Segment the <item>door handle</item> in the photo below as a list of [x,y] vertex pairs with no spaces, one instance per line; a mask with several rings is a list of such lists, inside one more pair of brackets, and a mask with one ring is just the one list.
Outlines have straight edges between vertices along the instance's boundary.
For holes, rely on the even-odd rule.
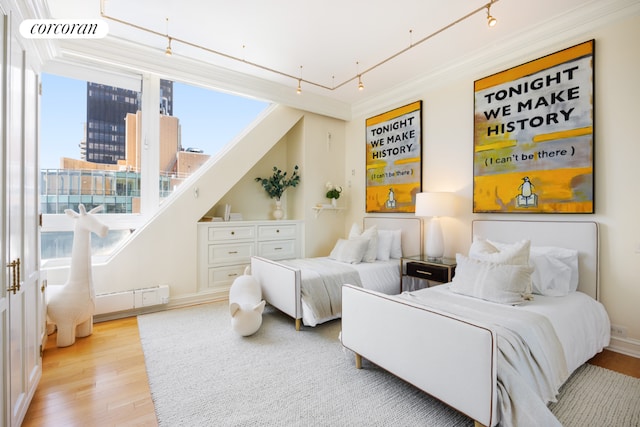
[[11,287],[6,290],[11,292],[15,295],[20,289],[20,258],[17,258],[7,265],[7,268],[12,268],[12,282]]

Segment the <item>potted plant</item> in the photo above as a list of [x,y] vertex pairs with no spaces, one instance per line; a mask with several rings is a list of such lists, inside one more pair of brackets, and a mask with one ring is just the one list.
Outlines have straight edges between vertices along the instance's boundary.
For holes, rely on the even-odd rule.
[[295,165],[293,173],[289,178],[287,175],[287,171],[284,172],[276,166],[273,167],[273,174],[267,178],[256,177],[255,181],[260,183],[269,196],[271,198],[275,199],[276,207],[273,213],[275,219],[281,219],[283,216],[283,212],[281,208],[281,198],[285,190],[290,187],[296,187],[300,181],[300,175],[298,174],[299,166]]
[[326,197],[332,200],[331,201],[331,202],[334,207],[337,205],[337,200],[340,196],[340,195],[343,190],[344,189],[340,186],[336,186],[331,183],[332,182],[327,182],[326,185],[327,190]]

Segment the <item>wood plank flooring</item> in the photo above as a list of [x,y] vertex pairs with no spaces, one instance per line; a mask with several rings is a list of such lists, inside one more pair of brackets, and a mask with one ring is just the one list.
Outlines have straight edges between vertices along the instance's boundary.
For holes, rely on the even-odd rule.
[[[137,318],[132,317],[95,324],[93,336],[78,339],[74,345],[66,348],[56,348],[55,334],[48,337],[43,360],[43,376],[24,420],[23,427],[122,426],[157,426],[137,324]],[[593,358],[590,363],[635,377],[640,379],[640,359],[606,350]]]
[[93,334],[85,338],[78,338],[73,346],[56,348],[56,333],[48,337],[43,359],[43,374],[22,426],[55,427],[64,426],[157,426],[154,408],[150,393],[142,349],[139,336],[136,316],[112,321],[95,324]]

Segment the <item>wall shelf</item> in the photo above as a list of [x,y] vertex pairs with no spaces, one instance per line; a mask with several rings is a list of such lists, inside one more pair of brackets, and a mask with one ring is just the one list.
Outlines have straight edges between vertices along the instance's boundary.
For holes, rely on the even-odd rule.
[[338,212],[345,210],[347,208],[341,207],[336,207],[329,205],[325,205],[319,206],[317,205],[312,207],[312,209],[315,213],[315,216],[317,219],[319,215],[324,211],[331,211],[335,214]]

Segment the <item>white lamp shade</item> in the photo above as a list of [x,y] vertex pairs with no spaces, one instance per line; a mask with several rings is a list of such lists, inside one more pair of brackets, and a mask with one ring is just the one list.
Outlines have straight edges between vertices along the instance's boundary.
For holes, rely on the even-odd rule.
[[451,216],[455,215],[456,207],[456,199],[454,193],[442,192],[424,192],[416,194],[416,200],[415,215],[422,217],[430,217]]

